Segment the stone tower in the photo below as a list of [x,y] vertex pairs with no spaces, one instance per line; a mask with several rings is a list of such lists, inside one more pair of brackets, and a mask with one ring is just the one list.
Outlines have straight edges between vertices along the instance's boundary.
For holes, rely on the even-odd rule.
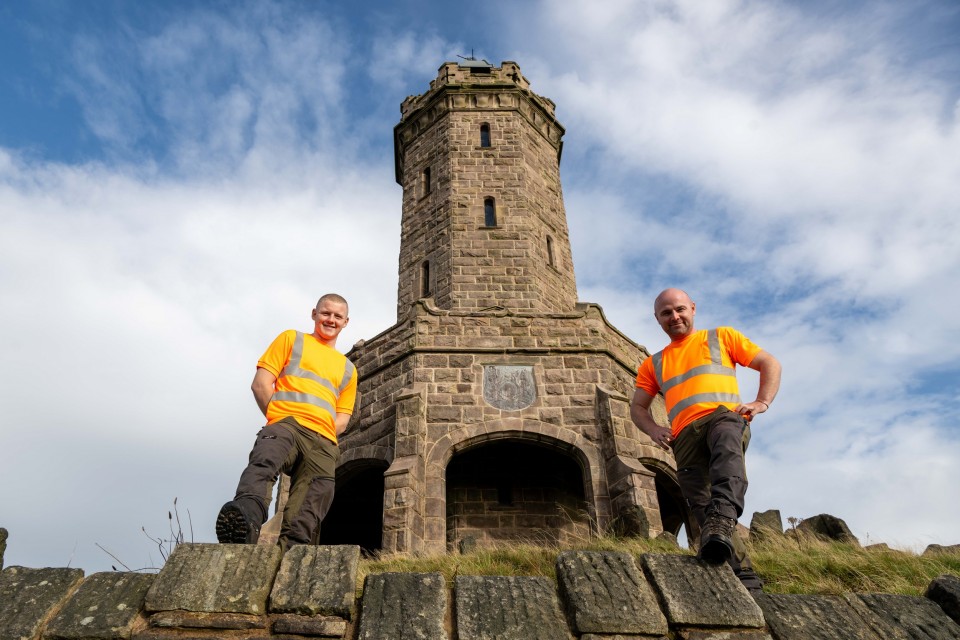
[[442,64],[427,93],[405,99],[395,131],[396,180],[404,188],[396,324],[370,340],[359,342],[348,355],[360,371],[358,408],[341,444],[342,455],[337,473],[337,496],[320,534],[323,543],[351,543],[386,551],[443,551],[507,538],[562,543],[619,525],[631,532],[676,532],[690,520],[677,486],[673,460],[630,423],[629,405],[636,368],[649,353],[609,324],[598,305],[578,302],[559,173],[563,131],[551,101],[532,92],[516,63],[504,61],[499,68],[477,60]]

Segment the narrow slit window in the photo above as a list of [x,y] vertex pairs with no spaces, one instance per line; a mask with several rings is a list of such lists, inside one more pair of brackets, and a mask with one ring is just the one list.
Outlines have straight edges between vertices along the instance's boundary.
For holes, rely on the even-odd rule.
[[424,260],[421,266],[421,297],[427,297],[431,295],[430,272],[430,265],[429,260]]
[[493,227],[497,226],[497,217],[495,201],[493,197],[489,197],[484,200],[484,222],[486,227]]
[[431,171],[430,167],[426,167],[423,171],[422,178],[422,187],[423,185],[422,195],[426,196],[430,193],[432,188],[431,175]]
[[546,245],[547,257],[548,265],[552,267],[556,267],[555,260],[553,239],[550,235],[546,235]]
[[485,123],[480,125],[480,146],[486,148],[491,147],[491,143],[490,128],[489,124]]

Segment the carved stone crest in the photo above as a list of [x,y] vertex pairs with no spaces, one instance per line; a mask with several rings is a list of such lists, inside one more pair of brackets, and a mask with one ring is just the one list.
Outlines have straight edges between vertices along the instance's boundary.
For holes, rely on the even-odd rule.
[[536,386],[532,366],[498,365],[486,365],[484,369],[483,388],[483,396],[486,403],[496,408],[504,410],[519,410],[530,406],[536,400]]

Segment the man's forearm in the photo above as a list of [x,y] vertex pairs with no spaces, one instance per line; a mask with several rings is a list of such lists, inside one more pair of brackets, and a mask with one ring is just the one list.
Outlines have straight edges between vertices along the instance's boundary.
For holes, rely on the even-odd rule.
[[781,378],[781,366],[777,360],[772,359],[762,366],[759,372],[759,382],[757,396],[757,401],[765,404],[769,407],[775,398],[779,390]]

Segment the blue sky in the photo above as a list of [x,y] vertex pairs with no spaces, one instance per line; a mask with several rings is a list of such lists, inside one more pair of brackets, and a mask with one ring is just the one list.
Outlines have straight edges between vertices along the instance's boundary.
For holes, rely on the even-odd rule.
[[[827,512],[844,518],[861,540],[913,549],[960,542],[960,432],[958,428],[960,232],[960,8],[955,2],[794,2],[717,0],[487,2],[476,6],[431,2],[91,2],[13,2],[0,7],[0,349],[1,525],[11,531],[5,564],[110,569],[106,547],[131,568],[159,565],[161,556],[141,531],[165,537],[174,496],[197,541],[213,541],[213,515],[231,493],[261,417],[248,390],[256,359],[283,328],[309,328],[309,311],[319,292],[338,289],[350,299],[352,320],[339,346],[373,336],[394,323],[401,192],[393,177],[392,132],[404,97],[424,92],[443,62],[471,52],[492,62],[517,61],[536,92],[552,99],[567,131],[561,168],[580,300],[599,303],[615,326],[654,351],[666,341],[652,317],[652,299],[664,286],[684,286],[698,303],[698,326],[735,325],[784,362],[784,382],[773,409],[754,424],[747,512],[779,507],[785,519]],[[755,377],[742,375],[743,395],[754,393]]]

